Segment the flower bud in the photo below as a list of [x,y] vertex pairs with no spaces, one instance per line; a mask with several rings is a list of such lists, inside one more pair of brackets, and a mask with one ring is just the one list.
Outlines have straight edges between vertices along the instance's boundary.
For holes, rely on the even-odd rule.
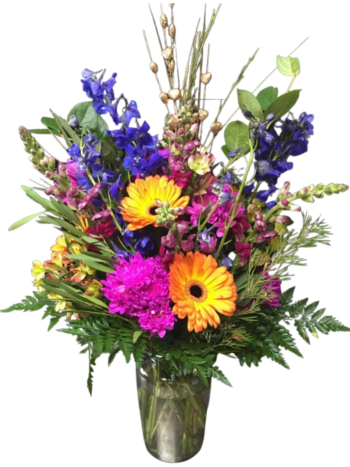
[[[44,167],[46,167],[47,166],[49,162],[49,158],[48,156],[44,156],[40,161],[39,164]],[[31,157],[30,159],[32,159]]]
[[290,188],[290,182],[286,181],[288,182],[285,182],[278,195],[278,198],[286,198]]
[[168,103],[168,94],[164,92],[161,92],[160,94],[160,98],[163,103],[166,104]]
[[172,59],[168,61],[167,68],[168,71],[171,75],[174,71],[175,67],[175,61]]
[[79,123],[77,117],[75,115],[71,115],[69,118],[68,123],[71,127],[72,128],[74,129],[79,127]]
[[209,113],[207,110],[200,109],[198,112],[200,122],[201,121],[203,121],[208,117]]
[[152,72],[156,74],[158,71],[158,66],[155,62],[151,62],[150,64],[150,68]]
[[209,72],[205,72],[207,73],[202,74],[200,78],[201,82],[205,85],[209,84],[209,82],[210,82],[212,78],[212,74]]
[[65,175],[66,175],[67,169],[66,165],[65,164],[60,162],[58,165],[58,171],[60,176]]
[[168,27],[168,20],[166,15],[165,14],[161,14],[160,20],[162,28],[165,29]]
[[162,54],[164,59],[168,61],[169,60],[173,57],[173,47],[171,46],[164,49],[163,48]]
[[218,122],[213,122],[211,126],[211,131],[214,135],[215,136],[221,131],[223,127],[222,123]]
[[173,23],[169,25],[168,29],[168,33],[171,38],[175,38],[176,32],[176,28],[174,24]]
[[301,207],[291,203],[289,205],[289,210],[292,211],[300,212],[302,210]]
[[181,96],[181,92],[180,89],[173,89],[168,92],[168,95],[171,100],[175,101]]

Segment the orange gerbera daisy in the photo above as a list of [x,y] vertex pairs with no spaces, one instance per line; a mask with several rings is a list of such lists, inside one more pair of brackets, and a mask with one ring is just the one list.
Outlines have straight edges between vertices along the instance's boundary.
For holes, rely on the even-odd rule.
[[168,177],[156,175],[157,176],[150,176],[145,179],[137,179],[127,187],[128,197],[124,197],[121,202],[122,207],[121,212],[123,219],[129,223],[127,228],[132,231],[143,228],[148,225],[158,226],[156,222],[157,214],[155,211],[158,207],[156,203],[157,198],[163,203],[167,201],[170,208],[183,207],[187,205],[189,201],[189,196],[184,196],[180,198],[182,188],[174,184],[174,180],[168,181]]
[[172,300],[175,304],[172,311],[180,318],[188,317],[188,330],[191,331],[199,332],[207,328],[208,324],[216,328],[220,322],[220,318],[218,313],[228,316],[232,316],[236,308],[235,302],[237,299],[237,290],[234,280],[233,275],[228,272],[224,266],[218,267],[216,260],[211,255],[207,256],[197,251],[195,253],[189,252],[186,256],[182,253],[176,254],[173,264],[170,265],[170,295]]

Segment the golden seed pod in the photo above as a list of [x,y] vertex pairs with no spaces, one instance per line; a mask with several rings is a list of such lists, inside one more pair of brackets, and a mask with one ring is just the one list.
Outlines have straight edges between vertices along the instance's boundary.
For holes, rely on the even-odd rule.
[[215,136],[222,130],[223,126],[220,122],[215,122],[213,123],[212,123],[211,127],[211,131],[214,135]]
[[151,62],[150,64],[150,68],[152,72],[156,74],[158,71],[158,66],[155,62]]
[[169,73],[173,73],[175,68],[175,63],[173,59],[172,59],[170,60],[169,60],[167,65],[167,69]]
[[172,9],[174,7],[175,3],[169,3],[169,5]]
[[211,81],[212,76],[213,75],[209,72],[202,74],[200,78],[201,82],[206,85]]
[[168,20],[166,15],[165,14],[161,14],[160,20],[162,28],[165,29],[168,27]]
[[176,32],[176,28],[174,24],[173,23],[169,25],[168,29],[168,33],[171,38],[175,38]]
[[163,58],[168,61],[168,60],[172,59],[173,55],[173,47],[171,46],[164,49],[163,48],[162,55],[163,53]]
[[209,113],[207,110],[200,109],[198,112],[200,122],[201,121],[203,121],[208,117]]
[[164,92],[161,92],[160,94],[160,98],[163,103],[166,104],[168,103],[168,94]]
[[168,95],[171,100],[175,101],[181,96],[181,92],[180,89],[173,89],[168,92]]

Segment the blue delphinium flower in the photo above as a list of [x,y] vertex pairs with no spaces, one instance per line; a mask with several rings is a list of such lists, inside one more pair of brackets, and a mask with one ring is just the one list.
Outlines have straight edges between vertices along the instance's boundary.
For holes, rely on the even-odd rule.
[[[126,101],[124,94],[120,94],[117,98],[115,92],[115,87],[117,84],[118,73],[113,71],[109,78],[105,79],[107,70],[104,68],[96,71],[89,68],[84,68],[81,72],[81,81],[82,89],[88,99],[92,100],[96,112],[104,116],[109,116],[113,123],[114,127],[106,133],[112,137],[116,146],[120,149],[125,150],[127,156],[124,161],[124,167],[129,170],[135,176],[139,174],[144,175],[150,175],[166,163],[165,157],[160,155],[158,146],[159,136],[151,134],[151,126],[147,120],[140,123],[142,117],[138,102],[134,99]],[[104,179],[107,183],[109,177],[106,171]],[[121,111],[119,110],[123,100],[125,102]]]
[[154,250],[155,246],[155,238],[152,229],[147,227],[140,230],[135,231],[131,231],[127,229],[124,231],[123,236],[124,243],[128,246],[133,245],[136,251],[140,253],[143,256],[148,256]]
[[[251,128],[251,137],[258,140],[258,146],[255,152],[255,157],[256,173],[255,178],[256,182],[266,182],[268,185],[268,190],[259,191],[255,197],[260,201],[265,202],[271,194],[277,190],[276,185],[280,176],[287,171],[293,169],[293,163],[288,161],[289,156],[298,156],[308,151],[308,139],[313,133],[313,126],[312,124],[314,117],[303,112],[297,120],[287,118],[283,121],[281,120],[277,123],[270,123],[274,120],[274,115],[269,115],[265,122],[254,123]],[[249,194],[253,191],[254,185],[245,188],[245,193]],[[275,128],[280,129],[278,133]]]

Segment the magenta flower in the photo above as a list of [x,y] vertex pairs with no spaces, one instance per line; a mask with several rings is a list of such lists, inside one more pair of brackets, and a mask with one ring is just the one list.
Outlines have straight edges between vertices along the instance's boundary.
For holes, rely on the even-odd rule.
[[[234,203],[234,197],[233,200],[228,202],[223,206],[217,206],[208,221],[208,223],[218,228],[216,234],[219,238],[223,236],[225,229],[225,224],[230,216],[231,216]],[[208,206],[211,201],[214,207],[218,199],[218,195],[210,192],[200,198],[196,196],[192,202],[192,206],[187,206],[186,211],[191,217],[191,221],[194,226],[197,226],[199,216]],[[236,215],[230,226],[235,234],[236,240],[240,240],[244,237],[243,233],[251,227],[246,216],[244,207],[240,202],[237,207]],[[229,185],[224,185],[223,189],[226,192],[231,191]]]
[[87,235],[90,236],[94,235],[95,236],[100,236],[104,238],[110,238],[116,230],[116,229],[113,224],[112,226],[112,221],[108,221],[110,222],[100,223],[96,224],[98,225],[92,227],[88,230],[87,231]]
[[280,306],[280,297],[282,293],[281,288],[281,281],[278,277],[274,278],[274,279],[270,277],[268,273],[264,273],[264,277],[266,278],[268,282],[263,287],[264,290],[268,291],[269,297],[264,303],[272,307],[276,307],[276,308]]
[[169,181],[174,179],[174,183],[184,189],[188,188],[190,185],[191,179],[193,174],[191,171],[184,173],[180,171],[178,171],[172,170],[168,179]]
[[170,155],[168,159],[168,161],[169,167],[171,171],[177,171],[182,172],[184,169],[184,159],[180,156],[176,156]]
[[239,258],[239,266],[242,266],[248,262],[251,255],[252,249],[252,244],[248,243],[235,242],[235,246],[236,252]]
[[274,231],[267,231],[265,232],[259,233],[256,238],[256,243],[261,243],[265,241],[269,241],[270,240],[278,235],[278,233]]
[[150,337],[156,333],[163,338],[167,330],[172,330],[174,326],[176,319],[170,307],[169,280],[169,275],[165,269],[159,257],[143,259],[140,253],[136,253],[134,257],[130,257],[129,262],[123,258],[119,257],[119,264],[114,264],[115,270],[111,274],[107,274],[107,279],[101,281],[104,286],[101,290],[110,302],[109,309],[110,313],[119,313],[132,318],[137,318],[141,328],[146,331],[150,331]]
[[186,252],[193,250],[194,246],[194,240],[196,236],[195,234],[192,234],[188,236],[186,240],[182,240],[180,243],[182,250]]
[[176,244],[176,240],[174,234],[171,232],[170,231],[167,235],[162,237],[161,240],[161,245],[167,248],[171,249],[175,248]]

